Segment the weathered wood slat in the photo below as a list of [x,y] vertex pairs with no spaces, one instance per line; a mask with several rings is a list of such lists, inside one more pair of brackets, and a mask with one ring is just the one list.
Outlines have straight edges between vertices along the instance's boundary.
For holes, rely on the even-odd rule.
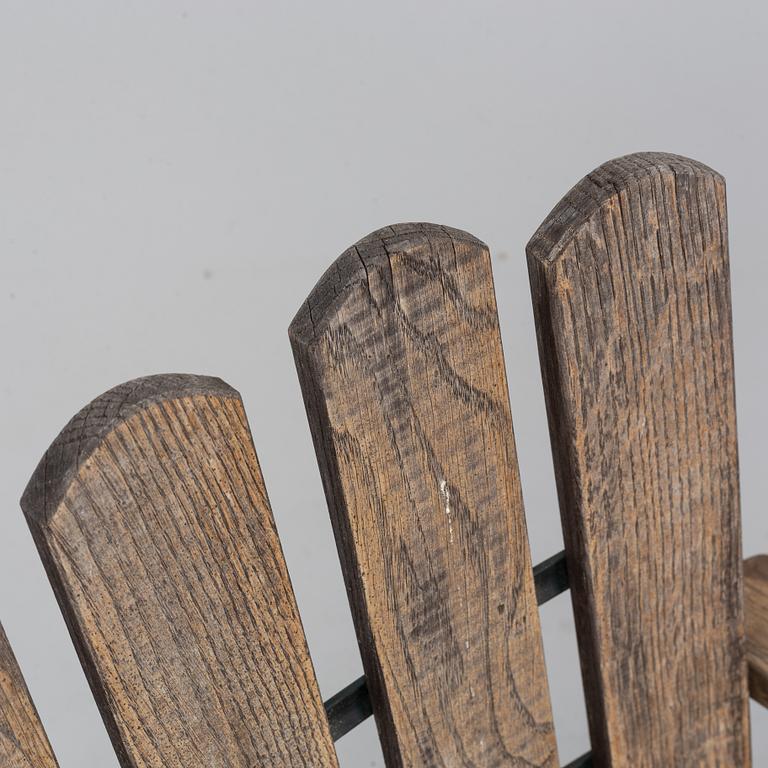
[[699,163],[672,155],[640,154],[613,160],[587,176],[561,201],[527,245],[535,315],[595,761],[598,766],[748,766],[750,762],[748,707],[741,596],[740,523],[725,189],[723,177]]
[[745,607],[746,649],[749,673],[749,685],[751,697],[768,708],[768,555],[758,555],[744,561],[744,593]]
[[553,731],[489,256],[487,247],[465,232],[426,224],[406,224],[379,230],[345,252],[324,275],[291,324],[290,334],[347,585],[377,723],[388,766],[557,766]]
[[[328,717],[332,735],[335,741],[350,731],[373,714],[365,676],[361,676],[331,697],[324,704]],[[544,604],[568,589],[568,577],[564,552],[561,551],[535,566],[533,570],[536,598],[539,605]]]
[[0,624],[0,767],[5,768],[57,768],[57,763],[44,730],[2,626]]
[[170,374],[131,381],[99,397],[72,420],[45,454],[21,502],[122,765],[133,768],[250,768],[258,766],[337,766],[337,761],[269,504],[239,394],[218,379]]
[[[751,698],[768,707],[768,555],[759,555],[745,561],[745,618],[747,659],[749,670]],[[336,741],[371,716],[372,712],[365,676],[361,676],[327,700],[324,704],[329,720],[333,737]],[[564,552],[559,552],[534,567],[535,587],[539,606],[569,589],[568,576],[565,566]]]

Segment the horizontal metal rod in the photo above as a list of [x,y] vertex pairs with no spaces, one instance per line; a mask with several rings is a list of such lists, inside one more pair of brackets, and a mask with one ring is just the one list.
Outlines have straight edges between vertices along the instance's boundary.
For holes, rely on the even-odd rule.
[[365,676],[361,676],[327,700],[324,704],[330,725],[331,734],[334,742],[372,715],[372,706]]
[[[332,738],[336,741],[372,715],[372,707],[365,676],[362,676],[328,699],[324,704],[329,721]],[[568,577],[564,550],[535,566],[533,570],[537,603],[542,605],[568,589]],[[571,763],[567,768],[588,768],[591,764],[591,757],[587,754]]]
[[561,551],[534,566],[533,571],[536,595],[538,605],[542,605],[569,589],[569,581],[564,550]]
[[592,768],[593,764],[592,759],[592,752],[588,752],[583,755],[570,763],[563,768]]

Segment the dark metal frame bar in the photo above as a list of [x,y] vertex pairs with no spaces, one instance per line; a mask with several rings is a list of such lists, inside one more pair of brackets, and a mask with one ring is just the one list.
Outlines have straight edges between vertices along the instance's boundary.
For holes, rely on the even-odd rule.
[[[361,676],[327,700],[324,704],[329,721],[332,738],[336,741],[372,715],[372,706],[365,676]],[[564,550],[535,566],[533,570],[537,603],[542,605],[568,589],[569,583]],[[587,753],[569,764],[564,768],[590,768],[592,764],[591,753]]]

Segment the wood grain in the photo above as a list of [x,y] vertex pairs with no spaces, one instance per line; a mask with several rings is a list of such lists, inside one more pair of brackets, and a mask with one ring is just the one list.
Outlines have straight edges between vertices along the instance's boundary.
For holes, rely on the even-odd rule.
[[57,768],[57,763],[22,675],[2,626],[0,624],[0,767],[5,768]]
[[595,763],[599,766],[750,766],[749,729],[741,595],[740,523],[725,186],[721,176],[700,163],[670,154],[638,154],[611,161],[584,178],[555,208],[527,246],[531,284]]
[[744,595],[745,607],[746,651],[748,664],[750,696],[768,708],[768,555],[758,555],[744,561]]
[[71,421],[44,456],[21,502],[122,765],[134,768],[252,768],[256,766],[337,766],[337,761],[275,526],[240,398],[236,392],[218,379],[168,374],[132,381],[97,398]]
[[477,766],[558,766],[543,658],[489,255],[486,246],[465,232],[427,224],[402,224],[377,231],[343,253],[321,279],[293,321],[290,334],[349,594],[374,710],[388,766]]

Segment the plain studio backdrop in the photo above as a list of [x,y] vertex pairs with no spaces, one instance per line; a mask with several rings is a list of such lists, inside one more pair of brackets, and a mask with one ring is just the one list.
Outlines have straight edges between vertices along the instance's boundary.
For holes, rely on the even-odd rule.
[[[124,380],[161,371],[220,375],[243,395],[323,695],[327,698],[362,671],[286,330],[291,318],[320,275],[343,249],[375,228],[399,221],[430,221],[467,229],[491,247],[534,563],[559,550],[562,544],[523,245],[559,198],[580,178],[606,159],[638,150],[663,150],[692,156],[723,172],[728,184],[745,555],[768,551],[768,474],[765,470],[767,359],[765,354],[767,165],[765,144],[768,5],[761,3],[685,2],[369,3],[55,2],[1,0],[0,9],[0,300],[3,358],[0,497],[0,614],[63,768],[114,768],[117,763],[17,502],[40,456],[71,415],[97,395]],[[568,594],[542,607],[544,639],[561,759],[565,762],[589,748]],[[337,744],[345,768],[384,765],[371,719]],[[753,705],[754,765],[768,765],[768,714]]]

